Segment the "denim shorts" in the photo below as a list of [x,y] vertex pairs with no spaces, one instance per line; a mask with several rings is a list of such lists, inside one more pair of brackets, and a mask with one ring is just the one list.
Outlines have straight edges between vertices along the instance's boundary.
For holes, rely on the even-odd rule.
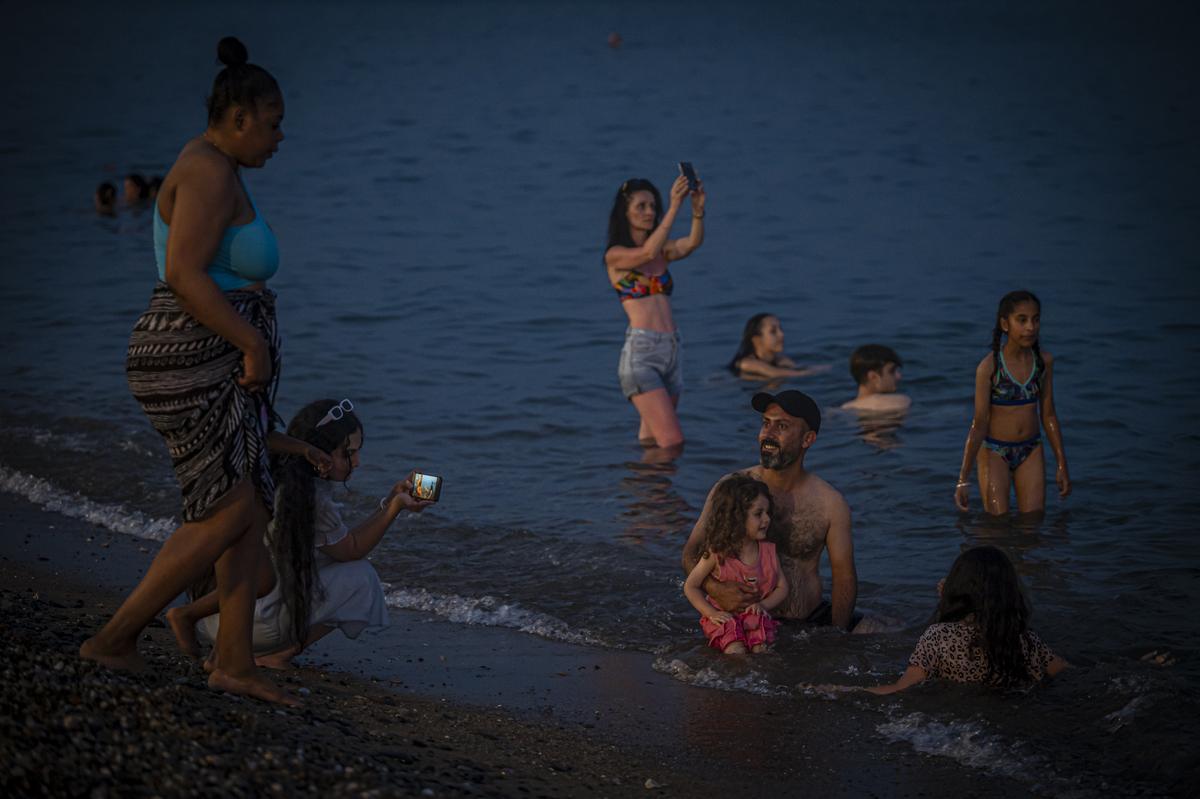
[[622,391],[626,398],[661,388],[674,398],[682,393],[681,342],[678,331],[669,333],[631,327],[627,329],[618,367],[618,374]]

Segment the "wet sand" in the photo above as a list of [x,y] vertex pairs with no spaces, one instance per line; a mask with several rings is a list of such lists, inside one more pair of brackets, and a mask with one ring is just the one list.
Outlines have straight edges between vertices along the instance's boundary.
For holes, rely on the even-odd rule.
[[996,777],[980,785],[978,772],[881,742],[873,733],[874,720],[834,712],[833,702],[806,701],[790,716],[769,699],[685,686],[654,672],[646,655],[556,644],[516,632],[431,622],[420,614],[395,614],[389,631],[353,642],[337,639],[299,660],[304,667],[278,676],[305,703],[299,710],[284,709],[209,691],[199,664],[177,653],[169,630],[157,624],[146,631],[141,648],[151,667],[142,676],[114,673],[77,658],[77,645],[106,619],[152,558],[155,545],[47,511],[8,494],[0,494],[0,757],[0,789],[6,795],[210,795],[319,793],[323,795],[550,796],[700,795],[718,789],[749,795],[790,795],[803,790],[825,796],[958,794],[1027,796],[1028,786]]

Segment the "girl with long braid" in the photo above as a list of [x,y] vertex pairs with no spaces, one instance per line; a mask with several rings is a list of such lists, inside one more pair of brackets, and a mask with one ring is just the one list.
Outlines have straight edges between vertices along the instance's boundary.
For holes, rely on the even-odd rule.
[[[272,459],[272,472],[276,480],[275,513],[266,536],[257,579],[258,597],[254,611],[253,646],[258,666],[286,669],[292,658],[336,628],[354,639],[367,627],[386,626],[388,617],[380,579],[366,558],[401,511],[419,512],[432,503],[413,499],[411,477],[396,484],[371,515],[351,529],[343,522],[338,504],[332,498],[333,481],[345,482],[359,464],[359,452],[363,444],[363,427],[350,402],[324,399],[306,405],[290,423],[287,434],[329,454],[329,463],[315,468],[303,457],[285,454]],[[208,593],[190,604],[170,610],[166,617],[182,650],[196,657],[200,650],[196,634],[215,642],[220,624],[215,593]],[[209,668],[219,665],[210,657]]]
[[1003,297],[998,308],[991,349],[976,369],[974,416],[967,438],[954,497],[958,509],[968,510],[969,473],[975,461],[983,506],[993,516],[1008,513],[1010,489],[1015,488],[1019,513],[1042,512],[1045,506],[1045,460],[1038,418],[1056,458],[1056,483],[1062,499],[1069,495],[1072,487],[1053,395],[1053,357],[1040,349],[1039,340],[1041,303],[1030,291],[1013,291]]

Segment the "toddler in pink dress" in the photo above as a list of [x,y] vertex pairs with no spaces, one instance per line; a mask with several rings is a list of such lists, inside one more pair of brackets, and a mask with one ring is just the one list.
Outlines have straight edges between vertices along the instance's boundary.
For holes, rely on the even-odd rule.
[[[774,544],[765,540],[772,508],[769,490],[765,483],[745,475],[733,475],[717,485],[714,491],[710,517],[705,532],[705,547],[701,558],[685,581],[684,594],[702,617],[700,622],[711,646],[726,654],[764,651],[775,639],[778,623],[768,614],[787,597],[788,585],[780,567]],[[738,581],[757,588],[757,600],[740,612],[732,613],[719,609],[704,591],[704,582],[711,577],[721,582]]]

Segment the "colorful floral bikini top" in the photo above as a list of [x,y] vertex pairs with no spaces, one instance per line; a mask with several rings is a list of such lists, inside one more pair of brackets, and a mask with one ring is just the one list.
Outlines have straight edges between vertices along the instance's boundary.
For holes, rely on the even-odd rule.
[[[628,270],[620,280],[615,282],[613,286],[622,302],[639,299],[658,294],[670,296],[673,290],[673,280],[668,269],[664,268],[661,274],[648,276],[637,269]],[[648,265],[654,264],[661,260],[665,268],[665,258],[660,254],[657,258],[651,261]]]
[[991,405],[1023,405],[1037,403],[1040,395],[1040,382],[1037,378],[1042,366],[1042,360],[1040,354],[1036,359],[1029,377],[1023,382],[1017,382],[1012,376],[1008,369],[1004,359],[1003,351],[999,352],[999,368],[993,377],[991,395]]

